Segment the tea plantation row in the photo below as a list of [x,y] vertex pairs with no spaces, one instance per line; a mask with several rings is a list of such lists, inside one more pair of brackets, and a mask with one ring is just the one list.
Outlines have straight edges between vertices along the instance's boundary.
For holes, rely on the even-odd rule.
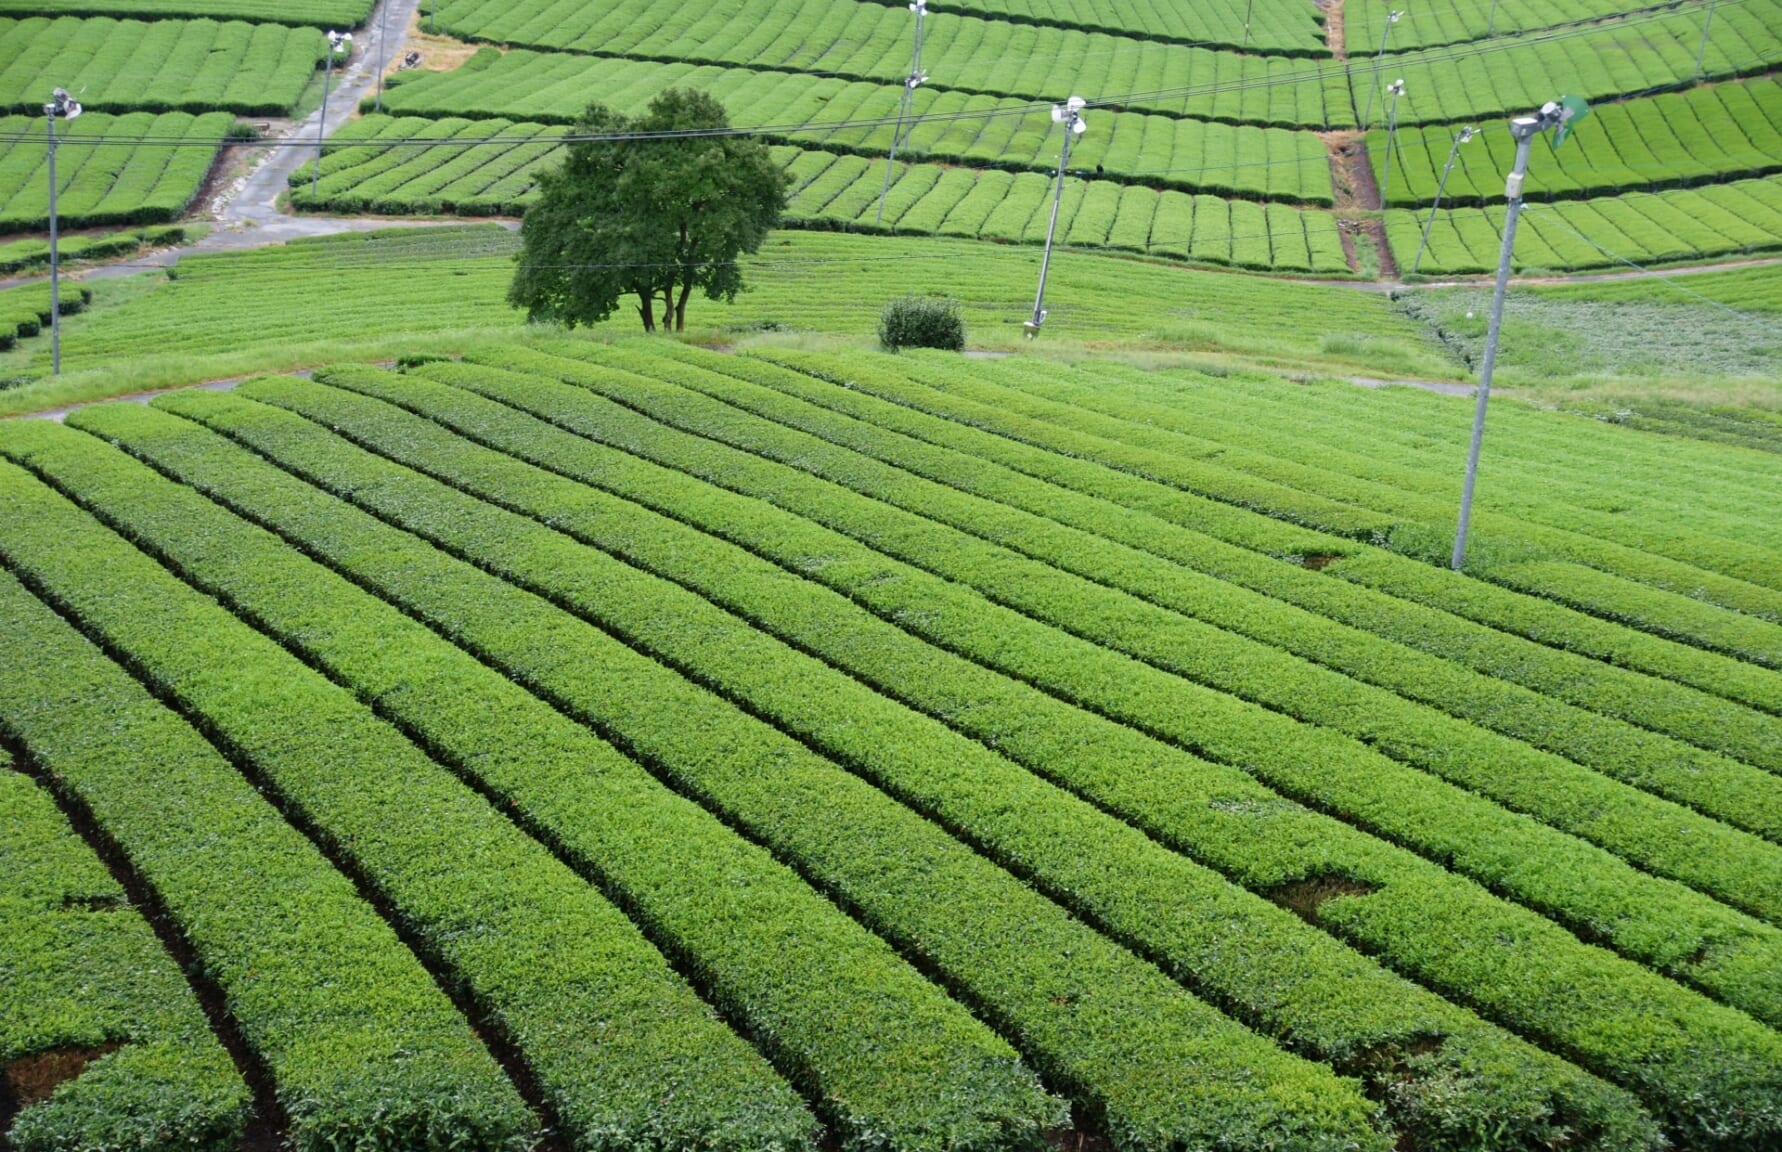
[[[184,945],[253,1061],[257,1105],[277,1104],[294,1145],[524,1147],[548,1124],[571,1147],[813,1148],[825,1130],[845,1148],[1019,1148],[1073,1117],[1127,1151],[1175,1148],[1763,1147],[1781,1135],[1782,991],[1782,707],[1758,579],[1782,544],[1760,529],[1768,475],[1709,445],[1631,444],[1628,432],[1529,411],[1499,425],[1504,455],[1551,476],[1479,520],[1481,567],[1461,578],[1415,557],[1424,501],[1449,502],[1448,462],[1428,459],[1434,397],[1310,390],[1275,379],[790,352],[731,358],[675,345],[548,340],[394,372],[352,367],[73,413],[68,424],[0,424],[0,589],[12,642],[0,648],[0,733]],[[105,1096],[107,1057],[13,1131],[21,1149],[91,1138],[106,1106],[144,1132],[219,1148],[246,1123],[247,1096],[212,1052],[163,1064],[165,1093]],[[88,1017],[130,1013],[136,1037],[193,1051],[190,992],[95,965]],[[1685,636],[1659,606],[1673,570],[1713,596],[1748,600],[1742,649]],[[1624,596],[1579,611],[1541,597],[1526,568],[1581,561],[1623,571]],[[1570,498],[1631,452],[1624,498],[1649,514],[1636,552]],[[0,968],[26,954],[47,983],[67,968],[46,930],[0,946]],[[1303,400],[1321,413],[1310,437],[1277,431]],[[1677,502],[1679,470],[1728,477]],[[88,1035],[71,1017],[49,1025],[69,1045]],[[31,827],[59,834],[40,798]]]

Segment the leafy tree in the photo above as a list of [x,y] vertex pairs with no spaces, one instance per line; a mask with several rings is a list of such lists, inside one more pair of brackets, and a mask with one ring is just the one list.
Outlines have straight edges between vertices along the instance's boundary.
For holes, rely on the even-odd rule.
[[[750,137],[718,134],[654,139],[587,140],[570,143],[562,168],[540,175],[540,195],[524,216],[519,267],[509,293],[510,303],[526,309],[530,320],[590,325],[611,316],[624,296],[635,295],[644,330],[655,331],[659,304],[663,327],[684,330],[687,301],[696,287],[710,299],[731,301],[745,287],[737,256],[757,251],[786,205],[786,178],[764,144]],[[642,118],[628,118],[598,104],[589,107],[573,128],[577,135],[655,134],[729,128],[723,105],[702,91],[669,89],[655,98]]]

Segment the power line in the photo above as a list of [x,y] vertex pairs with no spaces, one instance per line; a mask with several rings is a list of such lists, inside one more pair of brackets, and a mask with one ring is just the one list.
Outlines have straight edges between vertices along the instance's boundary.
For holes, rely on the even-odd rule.
[[1608,249],[1576,228],[1559,213],[1548,211],[1552,205],[1530,205],[1525,210],[1541,209],[1541,219],[1550,219],[1603,255],[1638,272],[1642,278],[1650,278],[1743,320],[1748,320],[1782,337],[1782,326],[1773,325],[1754,313],[1741,311],[1687,287],[1673,279]]
[[[892,126],[898,118],[887,116],[826,122],[631,133],[564,133],[562,143],[674,140],[733,136],[784,136]],[[1358,66],[1349,61],[1340,69],[1319,67],[1286,74],[1199,85],[1183,85],[1088,100],[1085,107],[1104,108],[1144,101],[1170,101],[1321,81],[1339,75],[1351,80]],[[1441,63],[1464,60],[1533,45],[1560,42],[1596,32],[1602,25],[1587,25],[1531,36],[1512,35],[1424,54],[1409,63]],[[1049,113],[1051,101],[1037,101],[996,108],[924,114],[915,118],[922,123],[947,123]],[[181,147],[217,147],[216,143],[183,138],[137,135],[97,139],[107,143]],[[1710,0],[1683,0],[1675,7],[1649,11],[1620,23],[1616,27],[1633,27],[1683,14],[1706,4]],[[512,143],[512,138],[409,138],[384,145],[416,147],[450,144]],[[270,148],[311,146],[293,138],[234,141],[235,145]],[[37,138],[32,132],[0,133],[0,143],[31,143]],[[1731,8],[1748,0],[1717,0],[1720,8]],[[94,139],[75,136],[68,143]]]

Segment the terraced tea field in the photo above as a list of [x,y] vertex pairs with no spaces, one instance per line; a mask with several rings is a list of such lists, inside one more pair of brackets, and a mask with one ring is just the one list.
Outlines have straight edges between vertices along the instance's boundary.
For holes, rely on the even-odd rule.
[[[906,121],[911,9],[882,0],[444,0],[374,9],[364,0],[0,0],[0,265],[37,276],[50,204],[41,102],[64,85],[88,110],[59,128],[58,202],[69,255],[103,259],[174,241],[195,199],[229,204],[198,254],[63,286],[62,377],[49,378],[47,284],[0,287],[0,414],[60,413],[0,421],[0,1150],[41,1152],[1782,1152],[1782,429],[1769,391],[1782,373],[1778,264],[1613,283],[1517,284],[1499,381],[1568,412],[1494,398],[1466,568],[1448,569],[1471,404],[1452,394],[1480,358],[1482,288],[1403,283],[1430,222],[1420,275],[1476,275],[1495,267],[1512,145],[1504,118],[1569,92],[1596,106],[1563,148],[1536,145],[1514,263],[1526,274],[1762,258],[1782,251],[1782,0],[1431,2],[1390,25],[1378,0],[936,0]],[[693,307],[687,341],[634,339],[629,305],[587,334],[528,324],[510,303],[518,222],[318,220],[319,216],[521,217],[590,101],[633,115],[669,87],[705,89],[788,175],[783,227],[741,261],[747,292]],[[864,350],[889,299],[955,300],[972,355]],[[422,57],[372,96],[371,31],[386,22]],[[1042,347],[1023,337],[1055,203]],[[1050,105],[1076,93],[1089,102],[1067,167]],[[317,118],[326,28],[357,32]],[[1629,400],[1612,389],[1646,373],[1666,386]]]
[[0,703],[2,858],[0,974],[29,981],[0,1018],[0,1061],[54,1052],[85,1072],[16,1115],[15,1148],[97,1147],[113,1131],[166,1146],[229,1147],[250,1124],[298,1148],[1012,1149],[1090,1136],[1119,1149],[1748,1149],[1782,1141],[1782,538],[1771,514],[1777,457],[1515,407],[1498,410],[1468,573],[1445,569],[1466,406],[1429,393],[1057,361],[775,350],[733,356],[670,343],[539,338],[386,369],[354,364],[0,425]]
[[[64,365],[99,374],[143,370],[129,390],[188,381],[194,371],[222,376],[351,356],[467,349],[480,338],[525,331],[524,316],[505,303],[518,239],[504,228],[488,225],[388,230],[307,240],[250,252],[186,257],[175,273],[94,282],[94,307],[63,322]],[[1182,348],[1316,370],[1389,371],[1403,375],[1442,374],[1453,364],[1418,323],[1398,311],[1385,296],[1085,253],[1053,262],[1049,282],[1056,287],[1051,312],[1061,336],[1091,346]],[[870,334],[887,297],[886,277],[894,274],[905,292],[949,295],[961,303],[974,345],[1006,349],[1020,346],[1041,258],[1038,248],[919,236],[886,237],[788,230],[745,264],[750,289],[730,305],[702,304],[689,321],[721,344],[764,333]],[[0,412],[28,412],[95,395],[70,379],[71,391],[46,400],[48,348],[27,340],[0,371],[38,380],[0,392]],[[623,312],[601,330],[624,333],[636,320]]]

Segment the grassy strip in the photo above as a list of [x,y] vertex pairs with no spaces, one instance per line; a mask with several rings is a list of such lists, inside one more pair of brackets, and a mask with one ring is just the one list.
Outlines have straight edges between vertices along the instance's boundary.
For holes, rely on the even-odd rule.
[[[1616,781],[1644,784],[1771,837],[1782,837],[1782,781],[1772,774],[1647,736],[1568,709],[1555,718],[1543,699],[1527,691],[1504,691],[1486,679],[1184,570],[1178,563],[941,484],[975,469],[977,462],[744,380],[591,347],[578,355],[667,377],[748,412],[851,451],[813,455],[796,436],[803,466],[862,492],[1040,562],[1014,579],[1020,594],[995,597],[1168,671],[1364,741],[1378,750],[1591,840],[1651,869],[1685,881],[1764,918],[1782,919],[1782,850]],[[1520,737],[1557,744],[1577,755],[1574,763],[1488,730],[1496,718]],[[1007,554],[980,548],[980,565]],[[732,367],[735,358],[706,358],[712,367]],[[887,468],[851,456],[852,451],[896,466]],[[1616,746],[1623,733],[1639,742],[1631,749]],[[825,358],[829,370],[846,374],[837,359]],[[1670,833],[1680,824],[1691,829],[1682,840]],[[1096,590],[1047,566],[1102,586]],[[1408,690],[1423,701],[1411,702],[1393,692]],[[971,579],[940,564],[954,579]]]
[[[1523,522],[1494,538],[1482,537],[1474,573],[1518,589],[1564,601],[1568,580],[1520,562],[1545,556],[1603,570],[1579,602],[1591,613],[1667,637],[1767,665],[1782,664],[1782,626],[1764,617],[1782,613],[1782,599],[1775,591],[1630,548]],[[1044,399],[1014,388],[956,374],[947,387],[955,394],[1064,429],[1099,437],[1114,447],[1108,462],[1171,484],[1339,534],[1350,534],[1354,514],[1368,514],[1391,523],[1385,533],[1394,549],[1421,559],[1445,561],[1452,541],[1451,510],[1421,503],[1413,515],[1322,495],[1332,488],[1356,502],[1362,498],[1338,477],[1278,464],[1264,477],[1233,467],[1205,462],[1206,444],[1176,432],[1144,425],[1141,418],[1110,416],[1072,404]],[[1307,521],[1304,500],[1289,495],[1276,504],[1256,501],[1249,493],[1259,483],[1352,509],[1350,515]],[[1690,597],[1659,589],[1689,588]]]
[[[607,725],[680,773],[683,780],[855,907],[881,932],[924,958],[955,992],[1001,1028],[1120,1147],[1138,1149],[1225,1145],[1233,1148],[1382,1146],[1358,1086],[1292,1056],[1245,1030],[928,822],[791,738],[593,627],[555,610],[533,624],[521,609],[535,597],[457,566],[450,582],[460,605],[440,604],[441,576],[417,570],[425,548],[389,527],[370,536],[406,562],[375,578],[375,587],[416,611],[428,600],[437,625],[509,669],[522,670],[584,719]],[[574,583],[576,600],[646,633],[721,652],[739,638],[713,624],[723,614],[672,585],[641,574],[517,515],[495,508],[357,449],[303,419],[240,398],[184,394],[177,408],[217,423],[287,467],[376,511],[378,515],[499,572]],[[254,396],[293,405],[373,402],[304,382],[265,380],[248,385]],[[543,644],[553,653],[548,668],[527,651]]]
[[[76,835],[47,793],[0,756],[0,1065],[68,1050],[97,1055],[46,1099],[30,1101],[0,1138],[18,1152],[153,1145],[211,1152],[233,1150],[242,1135],[250,1103],[248,1091],[210,1027],[182,973],[93,851]],[[0,675],[14,675],[12,662],[0,657]],[[0,582],[18,588],[7,575]]]
[[[1319,596],[1306,585],[1332,575],[1395,598],[1375,601],[1371,619],[1378,625],[1399,617],[1406,601],[1476,623],[1491,632],[1472,631],[1472,643],[1503,633],[1617,668],[1634,670],[1782,715],[1782,685],[1770,670],[1633,631],[1556,605],[1323,533],[1288,524],[1177,488],[1121,464],[1122,447],[1104,438],[1079,434],[946,391],[955,375],[905,355],[897,371],[911,379],[902,383],[883,373],[850,372],[849,386],[931,419],[899,430],[970,452],[1035,477],[1154,515],[1249,553],[1248,570],[1264,559],[1320,558],[1320,575],[1292,574],[1303,596]],[[1620,691],[1626,709],[1662,709],[1668,701],[1661,687],[1633,678]],[[1567,660],[1533,686],[1551,694],[1579,680],[1580,661]],[[1702,726],[1717,727],[1731,740],[1745,729],[1735,717],[1702,706],[1692,737]],[[1530,664],[1523,648],[1499,649],[1494,640],[1492,662],[1505,673]],[[1699,706],[1685,695],[1666,713],[1673,723]],[[1592,707],[1611,706],[1593,693]],[[1405,629],[1412,635],[1424,636],[1424,628]],[[1283,587],[1282,578],[1271,578],[1270,587]]]
[[[1313,1056],[1368,1076],[1395,1124],[1422,1148],[1467,1147],[1479,1129],[1496,1129],[1510,1146],[1543,1147],[1559,1137],[1606,1147],[1637,1145],[1644,1137],[1636,1109],[1605,1087],[1377,967],[1256,897],[1248,896],[1112,818],[1025,773],[974,740],[1040,729],[1053,747],[1066,748],[1089,719],[1020,685],[915,639],[814,582],[787,579],[787,570],[684,524],[469,443],[413,417],[361,404],[326,405],[325,417],[346,435],[446,482],[556,528],[717,601],[753,624],[841,669],[741,634],[729,642],[739,652],[764,649],[773,672],[743,690],[761,707],[949,826],[956,828],[1253,1025]],[[649,498],[681,514],[779,541],[798,556],[825,555],[857,571],[859,548],[773,508],[593,444],[486,399],[411,376],[337,368],[326,379],[414,408],[545,467]],[[976,709],[987,719],[958,735],[883,700],[851,675],[940,718]],[[427,373],[499,381],[498,371],[436,364]],[[524,378],[514,386],[545,394],[561,386]],[[1445,1037],[1442,1045],[1418,1053],[1417,1037]],[[745,634],[748,628],[718,619],[710,627]],[[826,721],[836,711],[850,717],[846,726]]]
[[[363,817],[331,810],[326,798],[310,804],[311,817],[353,850],[404,918],[517,1045],[573,1146],[588,1150],[691,1144],[761,1152],[815,1147],[816,1123],[787,1085],[689,989],[620,911],[366,712],[338,704],[339,693],[289,672],[285,690],[314,716],[337,750],[334,763],[379,765],[358,770],[352,786],[364,796],[400,794],[407,820],[366,802]],[[265,610],[297,617],[293,630],[301,635],[335,614],[335,605],[278,564],[316,567],[278,542],[96,440],[47,423],[32,423],[30,436],[8,438],[3,448],[192,580],[255,620]],[[211,630],[176,636],[242,674],[276,677],[291,661],[231,619]],[[367,695],[385,707],[402,694],[425,699],[442,727],[468,727],[484,707],[443,708],[428,668],[412,663],[393,671]],[[280,744],[293,756],[317,756],[295,725],[279,725],[279,705],[261,704],[261,732],[233,737],[240,746]],[[394,848],[375,846],[366,817],[375,815],[403,827],[380,838]],[[95,528],[71,539],[100,557],[111,550]],[[196,528],[200,534],[180,547],[163,545],[169,532]],[[228,713],[211,704],[219,729],[230,725]],[[438,878],[438,859],[454,860],[450,876]],[[281,769],[274,756],[258,754],[270,774]],[[139,645],[144,661],[154,660],[151,646]]]
[[[355,688],[522,816],[620,898],[817,1100],[850,1147],[979,1148],[1030,1143],[1036,1124],[1054,1115],[1011,1050],[786,869],[655,780],[599,738],[396,610],[261,530],[151,474],[106,494],[107,513],[125,517],[198,576]],[[79,413],[81,427],[120,443],[251,515],[270,507],[309,548],[349,548],[368,561],[391,530],[191,422],[137,406],[108,406]],[[735,1038],[689,1036],[662,1056],[729,1075],[738,1092],[725,1124],[696,1122],[716,1118],[694,1079],[659,1066],[625,1093],[647,1115],[670,1097],[673,1110],[654,1116],[654,1137],[670,1148],[688,1142],[727,1148],[797,1147],[810,1140],[792,1109],[738,1073]],[[437,570],[447,603],[475,602],[492,579],[410,540]],[[561,614],[529,597],[507,597],[525,610],[483,617],[493,626],[514,628]],[[103,469],[97,460],[66,472],[90,491],[81,477]],[[467,581],[455,600],[449,579],[455,572]],[[853,1022],[846,1035],[832,1029],[837,1018]],[[859,1061],[864,1036],[875,1059]],[[90,439],[87,456],[109,451]],[[637,1023],[608,1016],[608,1027]]]
[[[1197,596],[1183,610],[1505,732],[1759,832],[1774,828],[1760,801],[1742,799],[1745,790],[1771,787],[1744,768],[1644,734],[1649,729],[1782,773],[1782,722],[1699,692],[1525,641],[1440,612],[1333,581],[1163,518],[1159,505],[1177,505],[1187,520],[1200,510],[1196,498],[1097,465],[1019,444],[893,401],[925,390],[899,372],[909,359],[771,352],[774,364],[677,348],[672,354],[856,418],[851,447],[936,481],[1172,561],[1172,575],[1191,582]],[[1289,528],[1275,544],[1280,555],[1315,552],[1320,544]],[[1362,632],[1393,643],[1388,649],[1368,645]],[[1307,610],[1284,617],[1273,600]],[[1458,676],[1452,665],[1468,666],[1484,677]],[[1621,723],[1605,723],[1577,709],[1588,709]],[[1242,597],[1233,585],[1271,598]],[[1503,680],[1528,688],[1526,693],[1505,688]]]
[[[195,732],[8,575],[0,574],[8,641],[0,650],[0,721],[37,764],[77,798],[155,894],[225,996],[229,1013],[270,1076],[296,1150],[318,1152],[349,1146],[369,1152],[431,1146],[525,1150],[537,1133],[517,1096],[431,978],[347,881]],[[16,561],[16,540],[47,525],[28,509],[68,507],[16,468],[0,465],[7,561]]]
[[[1282,799],[1236,771],[1212,765],[960,660],[938,660],[920,644],[921,659],[881,628],[858,640],[860,617],[823,616],[820,623],[799,625],[813,605],[774,616],[805,645],[1144,828],[1158,839],[1207,859],[1248,886],[1287,898],[1300,882],[1333,875],[1355,880],[1372,894],[1321,903],[1316,921],[1449,993],[1512,1019],[1518,1028],[1556,1041],[1568,1052],[1586,1051],[1637,1083],[1652,1079],[1650,1068],[1635,1069],[1599,1037],[1602,1018],[1643,1002],[1628,1027],[1649,1035],[1700,1024],[1686,1004],[1699,1006],[1760,1050],[1772,1044],[1773,1035],[1573,939],[1530,913],[1495,901],[1465,881]],[[967,594],[963,606],[944,583],[903,567],[836,535],[753,501],[719,497],[715,513],[675,499],[688,485],[645,479],[625,494],[658,506],[674,501],[673,513],[768,555],[947,647],[975,635],[966,648],[1014,647],[1023,621]],[[725,482],[782,491],[799,486],[797,474],[667,430],[655,440],[635,415],[532,378],[453,368],[457,382],[621,442],[626,448]],[[611,484],[621,470],[604,457],[577,474]],[[1691,1089],[1681,1090],[1671,1111],[1680,1127],[1691,1127]],[[1691,1041],[1673,1046],[1666,1060],[1691,1061]],[[1475,861],[1492,854],[1489,842],[1463,846]],[[393,394],[412,397],[425,386],[403,379]],[[1691,932],[1681,921],[1652,926],[1661,933]],[[524,428],[519,437],[537,445],[547,438]],[[329,414],[337,424],[347,418],[338,407]]]

